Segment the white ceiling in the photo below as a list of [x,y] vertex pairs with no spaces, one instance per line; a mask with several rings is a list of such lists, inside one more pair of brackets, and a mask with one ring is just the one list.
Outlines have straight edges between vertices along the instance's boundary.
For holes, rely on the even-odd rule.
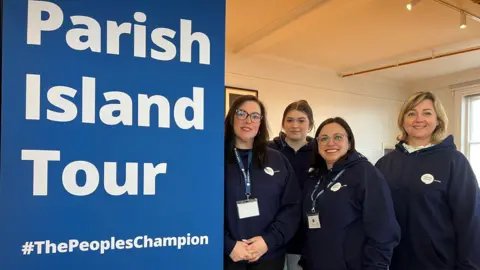
[[[460,13],[432,0],[423,0],[409,12],[405,7],[409,0],[397,0],[227,0],[227,51],[243,56],[262,55],[334,70],[342,74],[389,65],[459,50],[480,47],[480,22],[467,18],[467,29],[460,29]],[[370,75],[382,77],[406,83],[480,67],[480,50],[370,73]],[[473,3],[469,0],[446,0],[480,17],[480,5]]]

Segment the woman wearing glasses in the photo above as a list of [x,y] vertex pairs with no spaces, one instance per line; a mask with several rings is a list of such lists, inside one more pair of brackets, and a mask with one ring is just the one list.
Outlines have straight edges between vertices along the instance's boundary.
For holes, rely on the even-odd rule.
[[[296,175],[299,182],[300,189],[303,190],[304,183],[308,178],[308,170],[312,162],[314,146],[314,141],[312,137],[307,136],[307,133],[311,131],[314,126],[313,113],[311,108],[307,101],[303,100],[299,100],[290,104],[285,108],[282,119],[282,131],[279,136],[269,143],[270,147],[279,151],[287,158],[294,169]],[[285,270],[293,270],[300,269],[298,265],[303,244],[303,231],[300,227],[296,235],[287,245],[287,257]]]
[[326,119],[319,127],[315,136],[318,142],[318,152],[315,156],[314,163],[314,169],[311,173],[311,179],[305,184],[303,204],[304,225],[306,232],[306,238],[303,256],[304,269],[311,270],[321,270],[325,269],[342,270],[388,269],[393,250],[400,240],[400,230],[396,221],[388,185],[378,170],[363,156],[355,150],[355,139],[350,127],[341,117]]
[[402,239],[393,256],[391,270],[408,270],[480,270],[480,191],[473,171],[468,161],[463,154],[456,149],[452,136],[445,137],[448,122],[447,116],[439,99],[432,92],[418,92],[408,98],[400,112],[397,123],[401,133],[396,149],[378,161],[376,165],[385,176],[390,186],[397,218],[402,230]]
[[255,96],[242,96],[235,100],[229,110],[225,119],[225,215],[224,250],[225,251],[224,268],[230,270],[238,269],[279,270],[283,269],[286,250],[286,243],[291,239],[297,230],[300,218],[300,206],[301,194],[295,174],[287,159],[279,152],[267,147],[268,139],[267,123],[263,104]]

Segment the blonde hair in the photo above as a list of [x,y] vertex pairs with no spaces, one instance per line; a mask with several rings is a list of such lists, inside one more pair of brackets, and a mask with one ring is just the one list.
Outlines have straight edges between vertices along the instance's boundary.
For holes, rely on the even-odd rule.
[[448,124],[448,118],[446,113],[440,100],[431,92],[417,92],[409,97],[405,102],[402,107],[398,116],[398,120],[397,124],[400,131],[401,135],[397,136],[397,140],[402,141],[407,141],[408,135],[403,126],[405,115],[419,104],[425,100],[431,100],[437,117],[438,124],[431,136],[431,143],[436,144],[440,143],[446,136],[446,131]]

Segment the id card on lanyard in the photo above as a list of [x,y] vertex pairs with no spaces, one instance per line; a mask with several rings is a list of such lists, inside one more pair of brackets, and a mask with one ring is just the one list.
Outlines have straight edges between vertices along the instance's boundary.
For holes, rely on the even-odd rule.
[[307,212],[307,216],[308,224],[309,229],[320,229],[321,227],[320,216],[318,212],[316,210],[316,202],[319,197],[324,193],[325,189],[329,189],[332,185],[334,185],[340,176],[344,173],[345,169],[344,169],[338,173],[334,178],[327,186],[326,188],[318,192],[318,194],[314,197],[315,192],[316,192],[319,187],[321,181],[321,177],[318,181],[310,197],[311,197],[312,203],[312,207],[310,213]]
[[260,215],[259,210],[258,204],[258,200],[250,198],[251,194],[251,188],[250,169],[252,158],[252,152],[250,149],[248,153],[248,159],[247,168],[246,170],[236,148],[234,150],[238,165],[242,173],[245,183],[245,192],[246,200],[237,201],[237,206],[239,217],[239,219],[243,219],[258,216]]

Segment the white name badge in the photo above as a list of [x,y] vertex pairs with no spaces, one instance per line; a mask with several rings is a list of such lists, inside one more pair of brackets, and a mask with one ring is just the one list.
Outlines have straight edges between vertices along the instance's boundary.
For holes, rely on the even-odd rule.
[[249,200],[237,201],[237,205],[239,217],[239,219],[243,219],[258,216],[260,215],[259,210],[258,204],[258,200],[256,199],[247,199]]
[[307,214],[308,222],[309,229],[320,229],[321,227],[320,219],[319,218],[319,214],[317,213],[310,213],[312,214]]

